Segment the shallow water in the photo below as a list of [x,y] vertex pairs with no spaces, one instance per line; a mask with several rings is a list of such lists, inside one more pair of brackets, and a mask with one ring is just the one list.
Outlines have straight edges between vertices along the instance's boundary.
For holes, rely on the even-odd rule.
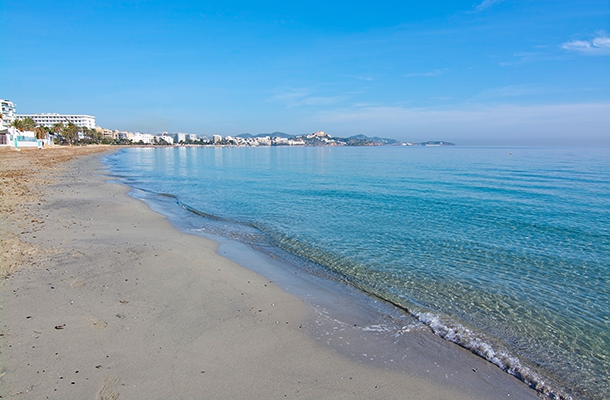
[[204,232],[228,236],[273,251],[274,246],[312,262],[319,274],[340,279],[407,310],[442,337],[469,348],[546,393],[561,392],[561,386],[577,398],[601,399],[610,397],[608,370],[610,362],[610,148],[543,148],[379,147],[373,148],[128,148],[105,158],[114,173],[129,185],[157,194],[167,194],[193,217],[191,223]]

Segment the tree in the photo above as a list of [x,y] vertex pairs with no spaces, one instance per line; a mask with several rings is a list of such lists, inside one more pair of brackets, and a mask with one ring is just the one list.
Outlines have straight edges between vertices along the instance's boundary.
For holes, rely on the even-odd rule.
[[70,121],[67,125],[62,127],[61,133],[63,137],[68,143],[70,146],[78,140],[78,133],[80,130],[78,126],[71,122]]
[[99,143],[103,141],[104,137],[101,131],[100,131],[96,129],[90,129],[89,131],[91,132],[91,136],[96,143]]
[[85,127],[79,127],[79,130],[82,134],[84,138],[85,143],[100,143],[102,140],[102,133],[95,129],[93,129]]
[[56,133],[56,134],[61,132],[64,126],[63,123],[59,122],[59,123],[54,124],[51,128],[54,133]]
[[33,120],[33,119],[28,117],[23,119],[22,122],[23,131],[34,131],[36,124]]
[[57,145],[60,141],[60,139],[58,136],[61,132],[63,128],[63,123],[59,122],[60,123],[56,123],[50,127],[48,131],[49,133],[50,134],[54,136],[54,141]]
[[44,126],[38,126],[34,128],[34,132],[36,136],[37,139],[45,139],[47,135],[48,131],[47,130]]
[[91,142],[91,138],[92,139],[88,128],[86,127],[79,127],[79,131],[82,135],[83,139],[85,139],[90,142]]
[[26,129],[24,129],[23,121],[18,119],[15,119],[10,125],[19,131],[22,132]]

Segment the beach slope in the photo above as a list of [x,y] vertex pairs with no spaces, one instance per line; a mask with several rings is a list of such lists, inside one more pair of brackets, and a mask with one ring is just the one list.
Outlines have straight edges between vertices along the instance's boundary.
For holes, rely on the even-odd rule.
[[458,374],[460,382],[427,378],[424,370],[419,374],[384,369],[352,360],[322,345],[302,327],[311,311],[305,303],[275,286],[272,282],[218,255],[213,241],[179,232],[162,216],[150,210],[144,203],[127,195],[129,188],[109,181],[100,160],[107,148],[54,150],[0,151],[3,182],[0,229],[2,236],[2,280],[0,288],[1,345],[0,396],[4,398],[33,399],[117,399],[278,398],[389,399],[393,398],[434,399],[536,398],[535,393],[520,382],[490,365],[488,370]]

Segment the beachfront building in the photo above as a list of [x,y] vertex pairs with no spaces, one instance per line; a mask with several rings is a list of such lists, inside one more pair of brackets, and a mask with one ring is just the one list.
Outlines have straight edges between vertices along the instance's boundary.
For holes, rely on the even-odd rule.
[[16,108],[14,103],[9,100],[0,99],[1,107],[0,130],[0,146],[2,145],[7,146],[12,141],[12,137],[14,128],[10,126],[15,118],[15,112]]
[[10,100],[0,99],[1,107],[1,112],[2,116],[0,124],[1,124],[0,128],[5,128],[9,126],[15,119],[16,111],[16,107],[14,103]]
[[104,139],[113,140],[119,140],[121,132],[117,130],[105,129],[100,127],[96,127],[95,129]]
[[175,143],[186,142],[187,138],[187,134],[183,133],[176,133],[174,136],[174,141]]
[[134,140],[135,133],[126,131],[119,131],[119,139],[122,140],[134,141],[133,138]]
[[95,116],[87,115],[77,115],[75,114],[65,115],[54,113],[44,113],[40,114],[17,114],[15,119],[21,119],[30,118],[38,125],[49,127],[59,123],[65,124],[70,122],[80,127],[85,127],[91,129],[95,129]]
[[37,139],[35,133],[31,131],[24,131],[22,132],[10,125],[19,117],[16,114],[16,105],[9,100],[4,99],[0,99],[1,110],[0,127],[0,146],[29,147],[41,147],[46,144],[44,140]]
[[36,147],[41,148],[47,145],[52,145],[51,139],[37,139],[35,132],[31,131],[19,131],[12,127],[11,127],[4,131],[0,131],[0,146],[9,146],[17,148],[26,147]]
[[155,136],[157,143],[162,144],[165,142],[165,144],[173,145],[174,143],[174,136],[169,134],[166,132],[163,133]]
[[132,142],[137,144],[141,142],[143,144],[153,144],[154,142],[155,136],[151,134],[146,134],[138,132],[137,132],[135,133],[134,133],[132,138]]

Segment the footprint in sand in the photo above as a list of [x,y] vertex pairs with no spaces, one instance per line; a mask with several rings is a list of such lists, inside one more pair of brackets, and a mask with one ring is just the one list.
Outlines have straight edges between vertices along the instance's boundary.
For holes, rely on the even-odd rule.
[[115,400],[119,398],[119,393],[116,388],[118,382],[118,378],[114,377],[105,377],[102,383],[101,387],[98,391],[96,395],[96,400]]
[[73,288],[78,288],[83,286],[84,284],[84,280],[80,278],[77,278],[69,285]]
[[91,327],[95,329],[103,329],[107,326],[107,322],[95,316],[90,316],[87,318],[90,323],[91,323]]

